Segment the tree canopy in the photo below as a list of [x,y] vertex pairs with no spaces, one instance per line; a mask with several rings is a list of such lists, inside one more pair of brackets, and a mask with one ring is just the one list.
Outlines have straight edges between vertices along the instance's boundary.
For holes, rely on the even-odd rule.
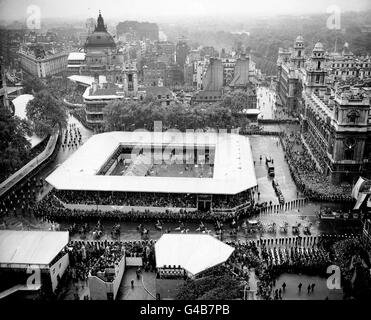
[[30,148],[30,144],[26,137],[27,135],[31,135],[30,123],[12,115],[8,109],[0,105],[0,180],[4,180],[24,163],[24,159],[27,158],[27,153]]
[[224,129],[236,128],[244,125],[244,119],[240,115],[233,112],[231,107],[220,104],[208,105],[210,104],[185,105],[177,103],[173,105],[165,106],[161,105],[157,100],[150,99],[139,102],[127,101],[110,101],[103,110],[105,119],[105,130],[108,131],[120,130],[131,131],[135,129],[142,129],[153,130],[154,121],[162,121],[164,129],[174,128],[183,131],[190,129],[196,130],[205,128]]
[[241,291],[243,288],[240,281],[234,278],[228,274],[222,275],[212,275],[204,278],[187,280],[178,290],[177,299],[182,300],[224,300],[238,299],[242,297]]
[[239,113],[248,108],[252,108],[251,103],[251,96],[246,92],[241,91],[237,91],[229,94],[225,96],[224,97],[220,104],[221,107],[224,107],[230,109],[232,113]]
[[23,92],[26,94],[34,94],[41,91],[46,89],[46,85],[44,84],[42,80],[41,80],[37,77],[27,77],[27,78],[23,80],[22,84],[23,88]]
[[27,118],[33,122],[34,126],[34,130],[37,135],[42,136],[48,135],[52,133],[55,126],[59,124],[63,127],[66,127],[67,123],[67,115],[65,107],[62,103],[45,90],[43,90],[35,94],[34,99],[29,101],[26,107],[26,112]]

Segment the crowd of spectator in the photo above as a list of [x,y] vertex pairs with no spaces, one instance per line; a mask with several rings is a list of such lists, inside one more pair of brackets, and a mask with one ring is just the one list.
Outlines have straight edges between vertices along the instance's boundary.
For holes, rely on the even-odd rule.
[[309,199],[325,201],[353,201],[350,195],[351,191],[351,185],[343,186],[339,186],[332,184],[328,176],[327,176],[318,169],[315,162],[303,144],[299,133],[292,132],[289,134],[284,134],[281,140],[285,153],[286,159],[289,165],[290,172],[296,184],[302,193]]
[[274,284],[276,279],[283,273],[304,274],[310,275],[325,276],[327,267],[331,264],[330,254],[323,246],[319,245],[303,246],[301,242],[296,242],[290,247],[280,246],[270,247],[264,243],[260,246],[253,242],[245,242],[231,241],[226,243],[236,248],[227,262],[230,270],[237,272],[239,276],[244,277],[248,280],[250,267],[255,269],[255,274],[258,279],[258,290],[257,294],[263,299],[267,300],[272,298]]
[[[66,190],[55,190],[54,193],[59,199],[65,203],[72,204],[103,205],[150,207],[181,208],[186,209],[197,207],[197,195],[191,194],[184,194],[180,195],[174,194],[152,193],[131,193],[129,192],[120,194],[115,192],[70,191]],[[212,207],[216,209],[230,209],[245,204],[249,203],[250,199],[248,191],[233,195],[212,195]]]
[[72,241],[67,245],[66,250],[69,255],[69,271],[73,281],[75,282],[82,281],[87,281],[89,275],[98,276],[103,280],[108,282],[113,280],[115,275],[115,271],[123,257],[138,257],[142,258],[143,264],[145,270],[154,270],[155,266],[154,241],[150,240],[151,241],[129,241],[125,242],[91,241]]
[[43,190],[44,186],[44,180],[34,177],[30,177],[21,182],[15,190],[15,188],[11,191],[6,194],[1,198],[0,205],[0,217],[3,217],[19,213],[23,214],[30,210],[35,203],[37,194]]
[[61,202],[52,194],[48,194],[45,198],[34,205],[33,210],[36,216],[45,220],[52,221],[64,221],[70,223],[85,223],[86,221],[97,220],[130,221],[128,222],[145,221],[155,221],[160,220],[163,222],[178,222],[176,221],[193,222],[205,221],[214,222],[217,220],[224,222],[230,221],[234,218],[238,219],[239,216],[249,213],[246,210],[236,214],[233,212],[206,212],[197,210],[193,211],[182,209],[178,211],[173,211],[168,209],[161,211],[146,210],[142,211],[132,209],[127,211],[115,210],[111,211],[93,210],[71,209],[65,208]]

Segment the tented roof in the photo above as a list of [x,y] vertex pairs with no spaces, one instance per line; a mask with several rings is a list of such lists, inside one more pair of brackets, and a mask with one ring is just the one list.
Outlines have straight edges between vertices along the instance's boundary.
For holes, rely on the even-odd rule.
[[227,260],[234,250],[234,248],[224,243],[209,235],[201,234],[164,234],[157,242],[155,245],[156,265],[159,269],[165,266],[180,266],[192,275],[195,275],[214,266],[221,264]]
[[68,60],[85,60],[85,56],[87,55],[83,52],[71,52],[70,54],[69,52]]
[[68,77],[71,81],[79,83],[90,86],[94,81],[94,77],[90,76],[78,75],[73,75]]
[[48,265],[55,257],[67,244],[69,240],[69,236],[68,232],[44,231],[25,231],[3,230],[0,233],[0,267],[7,264],[14,265],[34,264],[37,265]]
[[[249,189],[257,185],[250,143],[247,137],[235,134],[211,133],[196,132],[192,133],[136,131],[132,132],[111,132],[94,135],[48,177],[46,181],[58,190],[66,190],[106,191],[129,192],[142,192],[208,194],[236,194]],[[120,145],[144,146],[162,143],[165,147],[182,145],[191,146],[209,145],[215,148],[214,170],[212,178],[170,177],[146,176],[147,177],[96,175],[99,171],[112,156]]]

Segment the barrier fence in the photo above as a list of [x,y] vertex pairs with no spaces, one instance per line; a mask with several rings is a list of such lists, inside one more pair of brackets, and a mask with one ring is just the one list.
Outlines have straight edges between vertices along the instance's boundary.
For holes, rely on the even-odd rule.
[[[252,239],[243,241],[239,240],[238,243],[245,243],[251,245],[254,243],[257,246],[274,246],[278,245],[293,246],[304,246],[302,247],[317,245],[322,241],[327,240],[339,241],[349,239],[361,239],[363,233],[356,234],[352,233],[350,234],[324,234],[313,236],[298,236],[280,237],[261,239]],[[124,246],[127,245],[151,245],[155,244],[157,240],[154,240],[149,240],[116,241],[112,240],[70,240],[68,244],[73,245],[80,244],[78,245],[88,244],[104,250],[107,246],[112,245],[119,243]],[[130,253],[125,256],[128,257],[141,257],[141,255],[134,253]],[[234,240],[227,240],[223,242],[233,245]]]
[[281,211],[289,211],[295,209],[301,208],[307,205],[309,201],[307,198],[300,198],[298,199],[286,202],[282,204],[274,204],[259,208],[259,214],[267,214],[278,213]]
[[272,136],[279,136],[283,134],[282,132],[278,131],[266,131],[248,130],[238,132],[242,135],[255,135]]
[[[250,245],[254,244],[258,247],[277,247],[275,246],[292,247],[296,246],[305,247],[312,247],[320,244],[321,241],[328,240],[339,241],[349,239],[361,239],[362,234],[320,234],[322,235],[310,236],[299,236],[283,237],[262,239],[258,239],[246,240],[245,242]],[[225,242],[230,243],[230,240]]]

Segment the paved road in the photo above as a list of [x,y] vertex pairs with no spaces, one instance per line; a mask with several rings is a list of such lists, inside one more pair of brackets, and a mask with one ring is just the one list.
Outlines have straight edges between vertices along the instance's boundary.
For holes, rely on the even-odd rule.
[[[39,174],[41,178],[45,178],[61,164],[79,148],[69,149],[65,149],[64,151],[61,147],[55,159],[55,160],[47,166],[48,167]],[[82,136],[82,141],[83,143],[87,141],[93,134],[94,133],[90,130],[84,127],[75,117],[69,115],[68,120],[68,126],[69,124],[73,124],[79,129]],[[63,133],[64,138],[64,134],[65,130]]]
[[[276,285],[273,290],[280,289],[284,281],[287,285],[285,291],[282,295],[282,300],[322,300],[326,299],[326,297],[330,300],[342,300],[343,293],[341,289],[337,290],[332,290],[328,289],[326,282],[327,279],[316,276],[312,276],[291,274],[282,274],[276,281]],[[315,285],[313,292],[308,293],[307,286],[314,283]],[[299,283],[302,283],[302,287],[300,292],[298,287]]]
[[260,109],[261,113],[258,118],[265,119],[275,119],[274,112],[276,108],[275,106],[275,102],[276,100],[274,91],[273,91],[266,87],[259,87],[257,90],[257,105],[258,109]]
[[[279,184],[284,197],[287,202],[298,198],[300,195],[296,186],[290,174],[289,167],[284,158],[284,152],[278,138],[274,136],[260,136],[256,135],[254,136],[249,136],[250,143],[252,147],[253,158],[255,162],[255,171],[258,183],[260,194],[260,202],[271,201],[275,204],[278,204],[278,199],[272,186],[272,178],[268,176],[267,168],[265,162],[266,155],[273,158],[275,170],[275,178]],[[260,155],[262,159],[260,162]]]
[[[155,281],[156,272],[147,272],[143,271],[140,279],[137,279],[136,274],[136,270],[137,269],[133,268],[126,269],[118,291],[116,298],[116,300],[155,300],[154,295],[155,297],[156,292]],[[134,280],[134,288],[131,287],[131,281]]]

